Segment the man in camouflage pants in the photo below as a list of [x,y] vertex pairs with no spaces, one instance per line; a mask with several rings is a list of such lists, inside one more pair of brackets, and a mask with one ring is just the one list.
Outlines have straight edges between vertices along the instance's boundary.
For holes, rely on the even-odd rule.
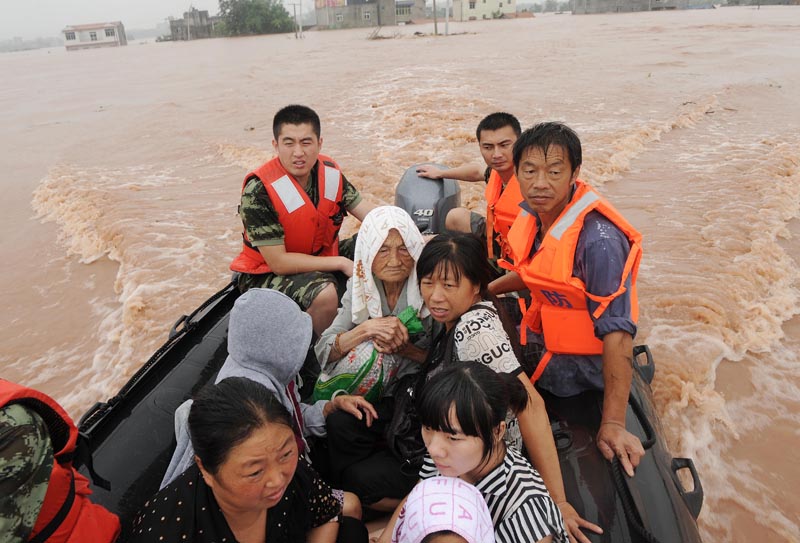
[[347,211],[360,220],[375,206],[362,200],[358,191],[350,184],[331,159],[320,156],[322,142],[319,117],[313,110],[304,106],[291,105],[280,110],[273,119],[274,148],[278,156],[247,176],[242,191],[240,213],[244,228],[244,248],[231,265],[232,270],[242,272],[238,282],[241,292],[254,287],[275,289],[286,294],[311,316],[315,334],[319,335],[329,326],[337,312],[340,291],[353,271],[353,240],[338,242],[338,229]]
[[0,409],[0,543],[19,543],[27,541],[39,515],[46,493],[54,459],[53,449],[47,428],[41,417],[32,410],[20,404],[12,404]]

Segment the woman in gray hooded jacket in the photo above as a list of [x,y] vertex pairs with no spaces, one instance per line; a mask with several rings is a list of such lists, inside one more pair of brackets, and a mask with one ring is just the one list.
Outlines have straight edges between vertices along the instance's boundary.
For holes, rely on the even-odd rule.
[[[322,400],[309,404],[300,403],[298,374],[304,363],[312,337],[312,324],[310,316],[301,310],[291,298],[275,290],[255,288],[249,290],[237,299],[230,314],[228,337],[228,356],[215,379],[216,384],[227,377],[244,377],[260,383],[273,392],[293,417],[295,434],[302,455],[308,456],[307,436],[326,437],[325,418],[332,412],[342,410],[360,419],[364,417],[369,425],[376,414],[373,406],[361,396],[339,395],[333,401]],[[188,417],[192,400],[187,400],[175,411],[175,429],[177,445],[160,487],[165,487],[194,463],[194,453],[188,431]],[[355,495],[340,492],[344,515],[360,518],[361,513],[360,504]]]

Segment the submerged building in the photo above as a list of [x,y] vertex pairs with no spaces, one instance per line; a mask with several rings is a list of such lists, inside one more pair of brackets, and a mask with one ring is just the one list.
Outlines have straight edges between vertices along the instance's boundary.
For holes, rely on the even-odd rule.
[[[452,16],[454,21],[465,21],[506,17],[514,17],[516,14],[516,0],[452,0]],[[446,4],[446,0],[441,3]]]
[[88,24],[68,26],[62,30],[65,40],[65,46],[67,51],[107,47],[115,47],[127,45],[127,40],[123,24],[120,21],[112,22]]
[[425,0],[315,0],[315,12],[318,27],[329,29],[366,27],[391,26],[425,18]]
[[213,36],[214,24],[217,18],[215,17],[210,17],[207,10],[199,10],[192,8],[189,12],[183,12],[183,19],[170,18],[170,27],[171,39],[174,41],[181,41],[210,38]]
[[687,9],[708,8],[713,7],[712,0],[571,0],[572,14],[585,14],[627,12],[642,11],[653,11]]

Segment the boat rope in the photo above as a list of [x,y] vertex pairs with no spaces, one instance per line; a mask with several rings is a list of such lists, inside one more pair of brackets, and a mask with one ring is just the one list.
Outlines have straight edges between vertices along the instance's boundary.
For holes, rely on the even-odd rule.
[[612,477],[626,517],[628,524],[644,543],[660,543],[660,541],[649,531],[644,527],[639,511],[635,504],[625,481],[625,475],[622,467],[618,459],[614,458],[612,465]]

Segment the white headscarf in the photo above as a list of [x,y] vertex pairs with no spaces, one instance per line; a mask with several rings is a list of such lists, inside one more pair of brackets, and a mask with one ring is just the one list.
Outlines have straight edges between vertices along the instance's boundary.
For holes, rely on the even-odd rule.
[[[392,229],[396,229],[400,234],[410,255],[416,264],[424,246],[424,241],[418,228],[406,211],[396,206],[381,206],[370,211],[364,219],[358,233],[354,257],[354,270],[351,282],[352,296],[352,322],[358,326],[369,318],[382,318],[381,300],[372,272],[373,260]],[[407,280],[406,292],[408,305],[422,311],[421,317],[427,316],[427,310],[424,306],[417,282],[416,269],[414,264]]]

